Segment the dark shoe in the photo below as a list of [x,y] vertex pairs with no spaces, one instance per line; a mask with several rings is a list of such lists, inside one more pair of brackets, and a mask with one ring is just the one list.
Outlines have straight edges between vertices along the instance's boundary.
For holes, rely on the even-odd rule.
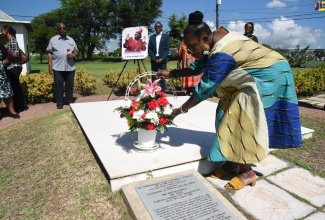
[[9,113],[8,112],[8,116],[13,118],[16,119],[20,118],[19,114],[15,113],[17,114]]
[[57,109],[63,109],[63,105],[57,105]]

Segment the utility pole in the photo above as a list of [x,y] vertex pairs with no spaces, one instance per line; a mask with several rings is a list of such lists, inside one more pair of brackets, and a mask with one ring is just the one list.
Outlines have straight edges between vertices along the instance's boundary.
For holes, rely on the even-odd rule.
[[221,0],[217,0],[216,3],[216,27],[218,30],[219,26],[219,5],[221,5]]

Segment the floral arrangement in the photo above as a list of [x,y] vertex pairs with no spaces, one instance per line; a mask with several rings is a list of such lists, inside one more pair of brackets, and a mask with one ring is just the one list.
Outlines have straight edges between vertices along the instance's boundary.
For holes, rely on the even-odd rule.
[[139,92],[138,88],[133,89],[129,94],[138,94],[137,98],[134,100],[127,99],[124,101],[124,105],[115,109],[120,112],[120,118],[126,118],[130,131],[134,133],[137,132],[137,129],[151,130],[155,130],[163,132],[167,129],[167,125],[173,124],[173,120],[174,116],[172,113],[172,105],[167,101],[165,93],[161,92],[161,87],[157,86],[157,84],[160,80],[159,79],[153,82],[148,78],[148,84],[140,84],[144,88]]

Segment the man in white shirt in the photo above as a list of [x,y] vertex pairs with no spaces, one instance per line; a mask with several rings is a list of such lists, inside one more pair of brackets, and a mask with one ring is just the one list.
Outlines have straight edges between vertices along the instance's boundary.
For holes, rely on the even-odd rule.
[[[162,25],[159,21],[157,22],[156,22],[154,28],[155,26],[156,33],[150,36],[148,48],[148,52],[151,60],[151,70],[154,71],[162,70],[166,70],[167,66],[169,50],[170,46],[170,40],[168,35],[163,33],[162,32]],[[161,80],[160,85],[162,89],[162,93],[166,91],[165,80]],[[152,78],[153,81],[157,79],[154,75]]]

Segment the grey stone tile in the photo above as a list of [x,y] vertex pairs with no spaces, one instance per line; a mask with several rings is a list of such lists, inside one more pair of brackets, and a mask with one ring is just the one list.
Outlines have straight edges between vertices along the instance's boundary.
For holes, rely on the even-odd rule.
[[325,218],[325,213],[321,212],[317,212],[315,213],[310,216],[304,219],[307,220],[324,220]]
[[266,158],[259,163],[255,164],[256,167],[253,167],[254,170],[259,172],[263,174],[263,176],[267,176],[277,171],[285,168],[289,166],[291,164],[278,158],[270,154],[266,157]]
[[266,177],[271,181],[294,194],[295,194],[307,200],[311,203],[316,206],[321,207],[325,204],[325,179],[313,175],[308,171],[301,168],[294,168],[281,172],[274,176]]
[[255,187],[246,187],[236,192],[232,197],[237,204],[241,207],[248,213],[252,215],[257,219],[270,220],[268,219],[283,220],[288,220],[302,218],[306,216],[315,210],[315,208],[300,201],[295,198],[285,191],[278,187],[274,185],[269,183],[265,180],[259,180]]

